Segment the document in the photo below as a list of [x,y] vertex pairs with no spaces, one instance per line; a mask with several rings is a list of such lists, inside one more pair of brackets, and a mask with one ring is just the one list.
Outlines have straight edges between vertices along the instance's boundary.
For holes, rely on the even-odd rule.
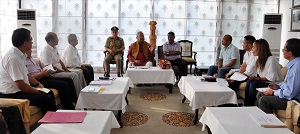
[[222,78],[216,78],[216,80],[220,87],[221,86],[229,86],[228,82],[226,82],[228,81]]
[[52,64],[50,64],[46,66],[42,69],[44,70],[51,71],[51,72],[55,72],[57,71],[53,68]]
[[95,80],[91,82],[90,85],[108,85],[112,84],[113,80]]
[[239,72],[236,72],[229,78],[236,81],[243,81],[247,79],[247,78],[248,77],[243,74]]
[[261,92],[264,92],[269,89],[271,88],[265,87],[263,88],[257,88],[255,89]]
[[85,87],[85,88],[81,90],[81,92],[94,93],[98,94],[99,93],[103,93],[105,91],[105,87],[103,86],[99,87],[87,86],[89,87]]
[[34,88],[37,90],[47,93],[48,93],[52,90],[45,88]]
[[283,128],[287,127],[284,123],[279,120],[275,115],[271,114],[250,114],[250,115],[260,126],[268,128]]
[[40,121],[39,119],[39,123],[82,123],[87,113],[85,112],[54,112],[48,111]]

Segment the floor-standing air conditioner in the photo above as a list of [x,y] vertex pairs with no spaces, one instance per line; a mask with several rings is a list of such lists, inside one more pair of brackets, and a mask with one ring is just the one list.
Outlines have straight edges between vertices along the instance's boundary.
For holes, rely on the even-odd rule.
[[17,17],[18,15],[17,22],[17,27],[20,28],[25,28],[31,31],[31,35],[33,39],[32,53],[32,57],[37,57],[37,38],[36,21],[36,11],[32,9],[18,9],[17,12]]
[[264,14],[264,20],[263,31],[262,38],[267,40],[270,46],[271,51],[273,55],[273,57],[274,55],[279,62],[280,48],[281,38],[282,20],[282,14],[272,13],[267,13],[269,14]]

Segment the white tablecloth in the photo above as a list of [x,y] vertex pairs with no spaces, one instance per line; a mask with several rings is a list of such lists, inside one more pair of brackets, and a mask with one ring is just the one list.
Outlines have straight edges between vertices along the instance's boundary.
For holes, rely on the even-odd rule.
[[237,104],[237,99],[236,94],[233,90],[226,86],[220,86],[215,82],[204,82],[195,78],[194,76],[182,76],[178,84],[181,94],[183,94],[190,102],[189,106],[191,106],[193,111],[194,110],[200,108],[203,106],[217,106],[219,105],[228,103]]
[[[87,115],[82,123],[58,123],[48,124],[46,123],[42,124],[36,129],[31,133],[33,134],[110,134],[111,129],[114,128],[120,128],[120,126],[116,119],[114,115],[111,111],[87,111]],[[58,111],[62,111],[64,110],[60,110]]]
[[173,69],[163,69],[156,67],[152,67],[148,69],[146,69],[128,68],[125,75],[123,76],[128,77],[130,77],[131,81],[132,79],[133,84],[137,84],[152,83],[160,83],[175,84],[175,75]]
[[257,107],[207,107],[202,115],[200,119],[200,121],[203,125],[203,130],[205,129],[205,125],[207,125],[210,129],[213,134],[294,134],[289,129],[285,128],[265,128],[260,126],[250,115],[251,114],[261,114],[265,113],[262,111]]
[[[90,108],[95,109],[115,110],[122,110],[123,114],[125,111],[125,107],[127,104],[125,100],[125,98],[129,89],[130,85],[132,85],[132,84],[131,80],[127,77],[120,77],[116,78],[111,85],[101,85],[104,86],[105,87],[105,91],[101,93],[93,93],[85,92],[81,91],[79,95],[78,100],[76,105],[76,109]],[[92,88],[99,89],[100,85],[90,85],[86,87],[82,90],[88,90],[88,88]]]

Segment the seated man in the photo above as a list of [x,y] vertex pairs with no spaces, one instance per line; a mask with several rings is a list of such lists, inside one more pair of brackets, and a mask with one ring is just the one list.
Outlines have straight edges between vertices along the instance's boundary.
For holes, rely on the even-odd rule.
[[131,44],[129,49],[127,57],[129,61],[128,65],[129,67],[136,66],[145,66],[149,67],[152,66],[152,61],[151,61],[155,56],[155,55],[154,51],[155,47],[144,41],[144,35],[142,31],[138,32],[136,36],[137,40],[137,41]]
[[110,61],[113,59],[115,59],[116,62],[117,72],[118,77],[121,77],[121,67],[122,54],[124,50],[124,42],[122,38],[120,37],[118,37],[118,31],[119,29],[115,26],[111,28],[112,36],[107,38],[107,40],[105,46],[105,50],[108,51],[108,52],[105,58],[104,59],[104,75],[105,77],[109,77],[110,69]]
[[39,82],[47,88],[53,88],[58,90],[62,106],[63,109],[74,110],[75,108],[72,103],[71,93],[74,97],[75,98],[77,98],[75,88],[71,89],[68,84],[67,82],[69,82],[71,85],[72,83],[71,87],[75,87],[73,85],[72,79],[68,78],[55,78],[51,77],[51,72],[47,70],[42,70],[38,64],[31,56],[31,51],[30,49],[27,53],[26,51],[27,56],[26,61],[26,66],[29,73],[29,75],[33,76]]
[[221,78],[225,78],[226,73],[228,73],[231,69],[238,68],[239,68],[240,64],[240,62],[239,51],[237,47],[231,44],[232,40],[232,39],[231,35],[225,35],[222,40],[222,45],[225,46],[221,48],[220,56],[219,57],[218,66],[210,66],[208,70],[208,75],[213,77],[214,73],[218,72],[218,77]]
[[181,51],[181,47],[179,43],[174,41],[175,37],[175,33],[173,32],[169,32],[168,35],[168,42],[166,42],[163,46],[163,48],[164,58],[170,61],[172,66],[178,66],[180,74],[179,78],[180,77],[185,75],[186,77],[187,73],[187,65],[182,59],[180,55]]
[[[57,109],[55,105],[55,102],[49,95],[39,91],[30,86],[29,81],[32,77],[28,73],[25,62],[27,55],[24,53],[32,49],[32,38],[30,34],[30,31],[24,28],[19,28],[21,29],[17,29],[13,32],[12,39],[12,43],[14,47],[9,50],[3,58],[1,62],[0,71],[0,98],[8,98],[23,99],[27,99],[30,101],[30,105],[40,107],[42,112],[45,114],[48,111],[56,111]],[[38,83],[30,83],[36,86],[43,87],[42,85]],[[48,93],[52,93],[51,96],[53,96],[53,91]]]
[[60,60],[57,48],[54,46],[58,45],[58,38],[56,34],[52,32],[48,32],[45,38],[45,39],[48,45],[47,44],[43,50],[42,50],[40,59],[42,64],[42,65],[46,66],[52,64],[53,68],[57,71],[55,73],[50,76],[52,76],[56,78],[70,78],[72,79],[76,90],[77,96],[78,96],[81,90],[86,86],[86,82],[84,78],[83,73],[79,71],[75,72],[73,72],[69,71],[61,60]]
[[281,82],[277,84],[270,84],[268,90],[264,92],[260,92],[258,96],[258,107],[263,111],[266,113],[273,113],[274,110],[285,110],[287,106],[287,101],[292,100],[296,100],[300,103],[300,85],[299,81],[300,77],[300,39],[293,38],[288,40],[287,39],[284,49],[282,49],[283,54],[284,58],[288,60],[289,61],[287,65],[288,71],[285,78],[284,82]]
[[61,59],[66,66],[70,68],[78,68],[82,69],[87,85],[88,84],[93,80],[94,80],[94,72],[92,67],[90,66],[86,66],[82,65],[80,56],[76,47],[77,43],[78,45],[78,40],[76,35],[75,34],[71,34],[69,35],[68,36],[68,40],[69,44],[65,49],[62,54]]
[[[254,56],[252,50],[254,41],[256,40],[255,37],[251,36],[252,35],[248,35],[244,37],[243,43],[243,47],[246,52],[245,53],[243,57],[243,62],[239,70],[239,72],[247,76],[257,76],[256,69],[254,69],[255,64],[257,59],[257,56]],[[235,81],[228,79],[229,85],[229,87],[235,91],[238,91],[239,89],[240,84],[247,81],[247,79],[243,81]]]
[[26,134],[26,130],[25,130],[21,115],[19,110],[17,106],[5,107],[1,107],[1,102],[0,105],[0,133],[2,134],[6,134],[7,132],[7,127],[8,129],[10,134]]

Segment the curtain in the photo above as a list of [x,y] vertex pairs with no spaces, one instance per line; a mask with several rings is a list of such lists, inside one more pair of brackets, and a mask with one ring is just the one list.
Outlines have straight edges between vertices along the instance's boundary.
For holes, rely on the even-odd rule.
[[11,37],[14,29],[15,30],[17,26],[17,10],[16,10],[18,7],[18,0],[0,0],[0,54],[1,52],[0,57],[1,60],[3,55],[4,56],[7,51],[13,46],[12,44]]
[[[264,13],[277,13],[278,7],[278,0],[181,0],[54,0],[22,0],[22,8],[37,9],[38,47],[39,52],[46,44],[44,38],[46,33],[50,31],[56,32],[60,39],[58,47],[60,53],[67,44],[67,34],[72,33],[78,34],[79,42],[78,48],[83,62],[92,64],[95,67],[102,67],[104,56],[103,52],[106,39],[111,35],[110,28],[113,26],[119,26],[119,35],[124,39],[125,45],[125,50],[124,59],[126,60],[127,53],[129,45],[136,40],[136,31],[143,31],[145,35],[145,40],[149,42],[149,31],[150,33],[149,23],[152,19],[156,21],[157,46],[161,45],[167,41],[167,33],[173,31],[176,35],[175,41],[186,39],[193,42],[193,50],[197,52],[197,59],[198,65],[203,65],[208,66],[215,63],[216,52],[216,48],[221,45],[221,39],[225,34],[229,34],[233,36],[233,44],[242,49],[242,42],[245,35],[250,34],[258,38],[262,37],[263,17]],[[4,49],[1,44],[1,53]]]

